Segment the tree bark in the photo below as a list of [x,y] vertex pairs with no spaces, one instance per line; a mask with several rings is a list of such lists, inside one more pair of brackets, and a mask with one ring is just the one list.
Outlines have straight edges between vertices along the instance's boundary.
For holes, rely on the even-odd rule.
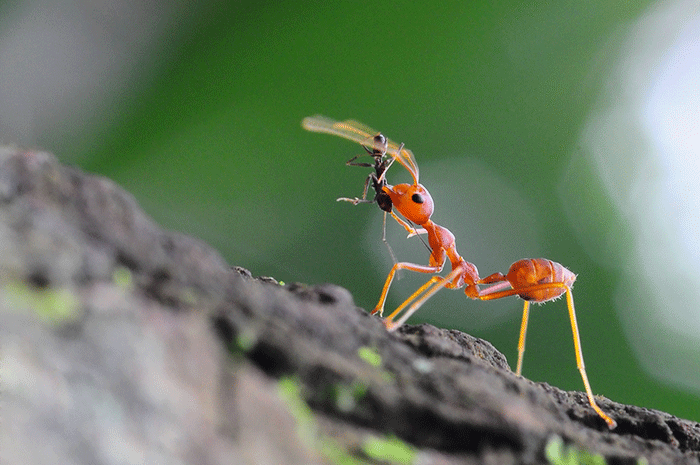
[[700,464],[700,424],[657,411],[598,399],[599,405],[619,423],[611,432],[581,392],[568,392],[516,376],[492,344],[454,330],[439,329],[429,325],[405,326],[389,334],[379,319],[356,307],[349,292],[337,285],[280,285],[270,278],[255,278],[245,269],[228,266],[215,250],[195,239],[159,228],[142,211],[132,197],[109,180],[60,165],[51,154],[0,147],[0,416],[0,462],[5,463],[115,464],[120,463],[266,464],[351,463],[517,464],[522,463],[594,463],[598,454],[610,464]]

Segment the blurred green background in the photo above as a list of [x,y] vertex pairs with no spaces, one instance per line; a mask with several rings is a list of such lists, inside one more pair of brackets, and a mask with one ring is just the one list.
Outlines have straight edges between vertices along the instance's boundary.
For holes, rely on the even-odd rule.
[[[594,391],[616,401],[665,411],[700,422],[700,392],[695,382],[664,371],[665,366],[697,374],[697,337],[678,338],[653,312],[670,304],[654,299],[634,251],[638,243],[634,223],[616,200],[614,185],[633,198],[632,181],[601,169],[609,159],[623,167],[634,166],[640,138],[609,137],[615,143],[596,143],[593,119],[625,97],[629,85],[620,76],[620,63],[630,59],[640,27],[668,28],[649,19],[672,3],[612,1],[502,2],[353,2],[213,2],[203,7],[169,4],[135,7],[132,3],[98,7],[4,4],[0,9],[0,28],[4,38],[1,105],[0,139],[53,151],[62,161],[111,178],[133,194],[146,211],[162,226],[201,238],[219,251],[229,263],[287,282],[335,283],[350,289],[359,307],[373,308],[392,262],[381,241],[381,211],[375,206],[338,203],[335,198],[360,196],[367,169],[344,166],[346,160],[362,152],[360,146],[338,138],[305,132],[299,125],[303,117],[319,113],[341,120],[353,117],[414,151],[424,183],[437,203],[433,220],[454,231],[461,255],[478,266],[482,276],[507,269],[518,258],[543,256],[563,264],[579,275],[574,291],[587,370]],[[411,320],[459,329],[492,342],[514,365],[522,305],[515,297],[498,302],[470,302],[461,291],[444,291],[426,304]],[[564,300],[533,307],[523,375],[568,390],[582,390]],[[415,238],[408,241],[399,226],[389,223],[388,237],[399,259],[427,263],[428,252]],[[427,278],[404,272],[390,292],[387,309],[394,308]],[[648,273],[668,278],[677,269],[670,259]],[[403,182],[409,178],[398,165],[389,174],[390,183]],[[697,321],[697,299],[681,303]],[[669,340],[682,341],[682,346],[665,347]]]

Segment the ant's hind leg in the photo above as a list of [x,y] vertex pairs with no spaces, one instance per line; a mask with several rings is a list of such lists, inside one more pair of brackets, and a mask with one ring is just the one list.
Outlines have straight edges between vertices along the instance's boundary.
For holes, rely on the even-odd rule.
[[574,305],[573,297],[571,289],[567,286],[566,296],[573,336],[577,366],[582,378],[588,399],[591,406],[595,411],[607,424],[609,429],[614,429],[618,424],[600,408],[595,401],[586,372],[583,358],[580,338]]
[[516,375],[521,376],[522,370],[523,359],[525,348],[525,344],[529,315],[529,301],[525,301],[519,337],[518,348],[518,358],[516,370]]

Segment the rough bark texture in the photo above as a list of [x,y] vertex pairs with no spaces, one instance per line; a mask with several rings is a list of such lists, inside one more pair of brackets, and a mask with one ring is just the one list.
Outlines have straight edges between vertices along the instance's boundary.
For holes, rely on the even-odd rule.
[[614,417],[620,426],[610,432],[580,392],[567,392],[513,375],[504,357],[487,342],[456,331],[424,325],[404,327],[390,335],[379,320],[356,307],[348,291],[335,285],[279,285],[271,279],[253,278],[246,270],[229,267],[215,251],[195,239],[160,229],[140,209],[132,197],[110,181],[62,166],[49,154],[0,147],[0,416],[0,461],[4,464],[35,463],[88,464],[148,464],[467,463],[563,463],[569,457],[584,463],[601,463],[599,453],[611,464],[700,463],[700,425],[660,412],[599,399],[600,406]]

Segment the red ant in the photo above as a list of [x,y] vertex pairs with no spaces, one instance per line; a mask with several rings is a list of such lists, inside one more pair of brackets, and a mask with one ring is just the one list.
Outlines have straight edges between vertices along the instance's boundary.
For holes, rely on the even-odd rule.
[[[516,374],[521,375],[530,302],[542,303],[557,299],[565,293],[572,330],[577,366],[582,378],[590,405],[612,430],[617,423],[599,408],[595,401],[585,369],[571,288],[576,278],[575,274],[560,264],[544,258],[519,260],[512,264],[506,276],[499,272],[480,279],[476,266],[466,261],[457,251],[454,235],[446,228],[438,225],[430,219],[434,209],[433,200],[426,188],[419,183],[419,172],[411,151],[385,138],[380,132],[372,138],[373,130],[355,121],[338,122],[322,116],[304,118],[303,127],[307,130],[332,134],[360,143],[375,159],[376,177],[373,173],[365,183],[364,202],[370,178],[379,197],[379,189],[389,197],[391,204],[409,222],[419,225],[421,229],[415,229],[392,212],[392,216],[409,231],[409,235],[426,234],[431,252],[428,266],[407,262],[395,262],[386,280],[378,303],[371,313],[382,316],[387,295],[396,272],[403,269],[426,274],[441,273],[446,261],[450,260],[452,271],[445,276],[434,276],[410,296],[383,321],[390,332],[400,326],[433,295],[443,288],[456,289],[464,287],[466,296],[472,299],[491,300],[516,295],[525,301],[518,345],[518,358]],[[413,178],[413,184],[402,183],[392,187],[386,181],[386,172],[394,161],[387,162],[382,159],[387,153],[407,169]],[[371,137],[374,143],[372,152],[365,144]],[[341,199],[352,201],[356,204],[363,200]],[[481,290],[478,285],[491,285]],[[397,319],[398,315],[405,310],[404,314]]]

